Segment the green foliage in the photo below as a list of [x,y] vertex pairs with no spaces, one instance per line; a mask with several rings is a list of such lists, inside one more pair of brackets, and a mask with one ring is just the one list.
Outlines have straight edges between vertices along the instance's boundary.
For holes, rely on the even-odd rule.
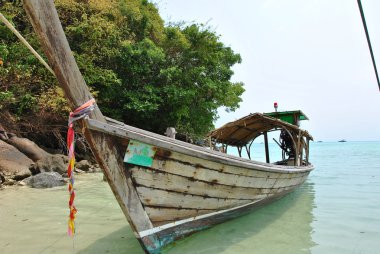
[[15,99],[13,93],[9,91],[4,91],[6,92],[0,92],[0,109],[2,109],[7,107],[13,103],[14,103]]
[[[234,83],[230,81],[233,74],[232,65],[241,62],[241,57],[221,42],[219,36],[208,27],[196,24],[182,25],[165,25],[154,4],[144,0],[55,0],[61,21],[79,67],[88,85],[105,115],[121,120],[129,124],[162,134],[169,125],[192,137],[200,137],[213,128],[213,121],[217,119],[217,109],[223,105],[229,112],[238,108],[244,88],[241,82]],[[66,122],[68,107],[55,80],[3,25],[0,25],[0,59],[3,63],[0,67],[0,107],[20,116],[33,114],[50,118],[54,117],[58,122]],[[19,5],[7,3],[0,6],[0,11],[6,15],[33,46],[41,53],[39,45],[23,10]]]

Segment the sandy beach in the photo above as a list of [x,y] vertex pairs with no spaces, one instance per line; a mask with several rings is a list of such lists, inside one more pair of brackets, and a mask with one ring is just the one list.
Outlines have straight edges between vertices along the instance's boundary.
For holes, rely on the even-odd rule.
[[9,186],[0,190],[0,201],[1,205],[0,214],[1,221],[0,226],[0,236],[2,253],[120,253],[143,253],[112,193],[107,183],[103,181],[101,172],[93,174],[76,175],[76,205],[78,209],[77,218],[77,231],[74,239],[67,236],[68,196],[66,186],[49,189],[36,189],[20,186]]

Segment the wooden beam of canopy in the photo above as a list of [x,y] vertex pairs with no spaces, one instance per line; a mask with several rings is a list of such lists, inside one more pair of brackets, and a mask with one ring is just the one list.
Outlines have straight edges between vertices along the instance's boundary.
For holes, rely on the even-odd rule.
[[212,131],[207,136],[218,142],[234,146],[243,146],[247,144],[252,140],[266,132],[276,129],[284,129],[288,130],[291,134],[301,134],[302,136],[313,140],[312,136],[306,131],[301,129],[297,126],[273,117],[268,116],[260,113],[255,113],[244,117],[232,122],[230,122],[219,128]]

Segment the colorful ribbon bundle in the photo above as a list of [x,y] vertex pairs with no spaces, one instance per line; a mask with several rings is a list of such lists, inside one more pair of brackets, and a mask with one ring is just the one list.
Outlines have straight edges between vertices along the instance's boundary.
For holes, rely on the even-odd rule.
[[73,125],[74,122],[88,115],[95,107],[95,101],[96,100],[92,99],[87,102],[72,112],[70,112],[68,126],[67,142],[69,163],[67,172],[69,179],[69,187],[68,189],[70,194],[69,205],[70,212],[68,224],[68,235],[72,237],[75,233],[75,224],[74,222],[77,211],[76,207],[74,205],[75,194],[74,187],[74,177],[73,172],[75,163],[74,142],[75,135]]

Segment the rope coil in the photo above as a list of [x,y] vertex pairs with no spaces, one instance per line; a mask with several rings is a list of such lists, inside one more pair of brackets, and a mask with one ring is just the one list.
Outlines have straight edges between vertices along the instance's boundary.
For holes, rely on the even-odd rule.
[[75,155],[74,150],[75,152],[75,134],[73,126],[74,122],[85,117],[89,115],[90,112],[94,110],[95,106],[95,100],[91,99],[75,110],[69,114],[68,129],[67,138],[68,156],[69,162],[67,172],[69,179],[69,183],[68,190],[70,195],[69,204],[69,208],[70,212],[68,224],[68,235],[72,237],[75,233],[75,214],[78,212],[74,204],[75,195],[74,184],[74,175]]

